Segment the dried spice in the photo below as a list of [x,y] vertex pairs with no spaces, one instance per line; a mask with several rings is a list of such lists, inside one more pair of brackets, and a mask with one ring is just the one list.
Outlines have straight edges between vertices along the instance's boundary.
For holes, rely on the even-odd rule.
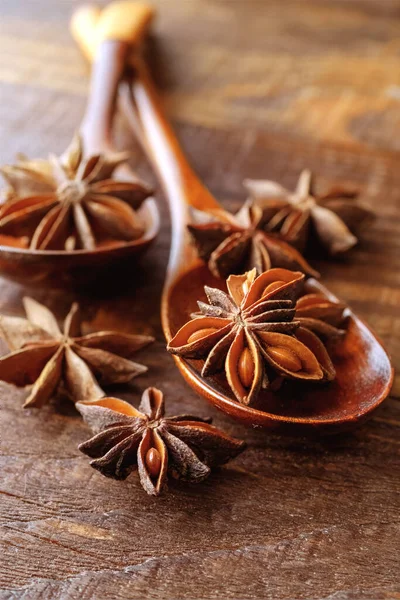
[[308,275],[314,276],[318,275],[296,249],[274,234],[268,233],[267,224],[276,212],[250,200],[246,202],[235,215],[224,210],[219,210],[216,214],[193,210],[193,222],[187,226],[195,245],[200,258],[206,262],[211,272],[217,277],[225,279],[231,274],[238,274],[255,268],[258,275],[273,267],[279,267],[295,270],[300,270]]
[[283,269],[272,269],[257,277],[255,269],[241,276],[230,276],[227,280],[228,294],[219,289],[204,287],[209,303],[197,302],[201,313],[195,313],[190,321],[180,328],[168,345],[168,351],[181,357],[205,360],[202,370],[202,376],[207,377],[225,369],[226,380],[237,399],[244,404],[251,404],[256,398],[261,388],[274,390],[283,377],[300,381],[331,381],[335,376],[335,370],[326,348],[307,320],[304,311],[307,306],[300,307],[299,319],[296,318],[296,300],[301,293],[304,281],[304,274]]
[[50,250],[72,250],[81,249],[92,250],[98,247],[114,245],[140,238],[143,234],[144,227],[135,211],[152,191],[140,180],[120,181],[113,178],[115,170],[128,159],[127,153],[105,153],[85,157],[81,137],[77,134],[62,157],[50,156],[49,160],[27,160],[22,156],[14,166],[3,166],[0,171],[10,187],[7,201],[0,207],[0,234],[16,237],[28,236],[31,249]]
[[308,293],[298,299],[296,305],[296,312],[295,317],[300,323],[301,328],[310,330],[325,342],[336,341],[344,336],[347,317],[347,308],[345,304],[338,302],[333,302],[320,293]]
[[106,394],[98,384],[124,383],[146,371],[146,367],[130,360],[131,355],[154,340],[150,337],[110,331],[102,331],[81,336],[79,305],[74,302],[61,330],[53,314],[44,306],[27,296],[23,301],[27,319],[9,316],[0,316],[0,336],[6,341],[12,353],[0,358],[0,380],[20,386],[33,385],[29,395],[25,403],[24,407],[41,406],[50,400],[61,384],[72,401],[98,399]]
[[92,438],[78,447],[81,451],[92,458],[91,466],[100,471],[103,475],[117,479],[125,479],[134,469],[138,469],[141,484],[149,495],[159,495],[165,485],[168,474],[180,479],[196,483],[202,481],[209,475],[211,468],[224,464],[244,450],[245,446],[244,442],[234,439],[210,424],[210,420],[188,415],[164,417],[165,410],[163,393],[155,388],[148,388],[144,393],[138,410],[126,402],[116,398],[105,398],[92,402],[78,402],[76,406],[95,434]]
[[301,174],[296,188],[294,192],[289,191],[277,183],[267,180],[245,180],[244,184],[251,196],[265,211],[269,212],[270,218],[265,227],[267,231],[277,232],[288,242],[296,246],[300,251],[304,251],[309,239],[316,237],[329,253],[334,254],[345,252],[357,243],[357,239],[354,233],[361,225],[372,218],[373,213],[361,205],[357,200],[358,194],[356,190],[339,186],[331,188],[325,194],[317,194],[314,189],[310,170],[304,170]]

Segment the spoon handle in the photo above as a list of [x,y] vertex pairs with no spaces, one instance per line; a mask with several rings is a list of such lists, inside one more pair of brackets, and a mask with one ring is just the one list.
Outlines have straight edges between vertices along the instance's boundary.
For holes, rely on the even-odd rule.
[[127,56],[131,48],[133,39],[138,40],[145,34],[153,15],[153,10],[146,5],[135,3],[134,8],[128,20],[120,18],[119,4],[124,6],[125,2],[114,2],[103,10],[93,5],[85,5],[77,9],[71,18],[71,31],[85,54],[93,63],[90,90],[85,113],[81,126],[81,132],[86,152],[90,154],[102,151],[112,151],[111,131],[118,87],[126,66]]
[[105,41],[98,48],[92,73],[90,88],[86,109],[80,128],[85,154],[89,156],[100,152],[113,150],[111,131],[119,82],[123,74],[128,50],[127,44],[123,42]]
[[[203,210],[221,210],[220,206],[195,174],[179,145],[176,135],[165,116],[159,96],[144,62],[140,57],[138,52],[131,52],[132,76],[122,89],[121,100],[125,114],[143,146],[159,176],[171,205],[172,211],[179,204],[181,212],[185,213],[188,205]],[[83,6],[74,13],[71,22],[71,32],[86,57],[92,62],[97,48],[108,40],[129,44],[131,50],[138,49],[154,15],[154,11],[149,5],[128,0],[114,1],[102,10],[92,5]]]
[[[172,237],[167,276],[164,292],[178,275],[191,266],[196,258],[194,248],[187,243],[186,226],[189,220],[188,207],[192,207],[218,214],[222,208],[191,168],[181,148],[177,138],[164,113],[160,99],[144,61],[137,52],[131,52],[129,63],[132,67],[120,87],[119,99],[126,117],[158,175],[170,207],[172,230]],[[137,49],[153,16],[153,9],[146,5],[127,0],[111,3],[102,11],[92,5],[83,7],[75,13],[71,22],[71,33],[87,58],[93,60],[96,46],[104,40],[119,40],[129,44],[131,49]]]

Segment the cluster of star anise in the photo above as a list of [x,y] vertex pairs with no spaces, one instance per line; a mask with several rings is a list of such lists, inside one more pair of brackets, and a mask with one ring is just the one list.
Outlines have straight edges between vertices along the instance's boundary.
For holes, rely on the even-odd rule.
[[[212,274],[226,280],[227,291],[205,287],[207,302],[198,301],[199,311],[177,332],[168,345],[168,351],[185,359],[203,360],[202,377],[209,377],[222,372],[233,395],[240,402],[248,405],[256,403],[262,389],[277,391],[287,378],[302,382],[329,382],[335,378],[335,369],[330,356],[331,342],[344,335],[345,307],[317,293],[302,293],[305,277],[317,274],[300,254],[312,230],[331,253],[347,250],[357,241],[345,222],[364,220],[369,214],[356,203],[354,193],[336,189],[323,196],[312,195],[310,174],[304,171],[294,194],[272,182],[246,181],[251,197],[235,216],[221,209],[217,217],[197,212],[198,222],[190,224],[189,229],[202,258],[207,261]],[[120,399],[107,396],[101,386],[128,382],[148,369],[132,360],[132,354],[152,341],[150,337],[110,331],[82,335],[78,304],[73,304],[61,330],[52,312],[31,298],[24,298],[27,319],[0,316],[0,334],[12,352],[0,359],[0,379],[21,386],[31,386],[25,407],[42,406],[61,391],[71,398],[95,435],[79,448],[93,459],[90,465],[108,477],[124,479],[136,468],[146,493],[158,495],[165,485],[168,475],[192,482],[202,481],[214,466],[223,464],[244,450],[244,443],[229,436],[211,425],[209,420],[189,415],[165,417],[164,399],[161,390],[149,388],[144,392],[139,409]],[[20,245],[27,243],[34,249],[92,249],[137,238],[144,232],[135,211],[151,191],[139,181],[122,182],[113,178],[114,171],[126,158],[125,154],[85,156],[78,135],[64,155],[44,161],[21,160],[16,166],[2,168],[2,173],[10,185],[6,201],[0,208],[0,235]]]
[[300,270],[309,276],[317,274],[299,252],[304,251],[310,240],[318,240],[330,254],[337,254],[348,250],[358,242],[354,234],[362,224],[371,219],[372,213],[360,204],[357,199],[358,193],[354,189],[339,187],[332,188],[322,194],[317,194],[312,188],[311,173],[306,170],[301,173],[296,190],[292,193],[273,181],[263,180],[245,180],[245,185],[251,196],[236,214],[225,211],[219,211],[218,215],[200,211],[193,211],[193,219],[188,228],[200,257],[207,262],[210,270],[214,275],[223,279],[233,273],[237,274],[245,272],[253,268],[260,274],[272,267],[281,267],[294,270]]

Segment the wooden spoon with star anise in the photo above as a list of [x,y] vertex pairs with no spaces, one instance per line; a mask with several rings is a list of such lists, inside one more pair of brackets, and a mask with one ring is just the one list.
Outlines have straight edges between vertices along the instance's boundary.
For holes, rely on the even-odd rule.
[[[281,428],[338,430],[346,428],[367,417],[388,395],[393,377],[390,361],[380,342],[367,326],[320,284],[310,278],[306,284],[303,272],[310,273],[304,263],[285,262],[282,253],[266,250],[277,262],[265,266],[279,267],[258,276],[266,252],[254,241],[246,267],[256,267],[245,274],[223,281],[200,260],[188,239],[189,207],[219,215],[225,212],[192,171],[165,116],[156,91],[143,60],[136,54],[131,57],[131,79],[120,91],[125,111],[138,134],[159,176],[170,204],[172,220],[172,244],[167,276],[162,299],[162,320],[169,351],[173,353],[179,369],[191,386],[223,411],[249,425]],[[131,2],[115,4],[113,12],[123,20],[128,18]],[[81,45],[90,33],[81,29],[75,21],[75,36]],[[96,27],[103,27],[110,14],[110,5],[99,17]]]
[[[86,112],[79,132],[62,156],[49,155],[49,159],[30,160],[21,155],[16,164],[0,168],[8,187],[5,201],[0,207],[0,271],[2,275],[21,281],[25,284],[65,286],[87,285],[125,272],[139,254],[145,250],[157,235],[159,227],[159,214],[149,186],[140,180],[126,164],[129,153],[116,151],[111,140],[111,130],[119,81],[124,70],[127,51],[130,46],[122,39],[115,41],[105,39],[97,48]],[[145,30],[153,15],[149,7],[138,6],[131,14],[125,37],[138,36]]]

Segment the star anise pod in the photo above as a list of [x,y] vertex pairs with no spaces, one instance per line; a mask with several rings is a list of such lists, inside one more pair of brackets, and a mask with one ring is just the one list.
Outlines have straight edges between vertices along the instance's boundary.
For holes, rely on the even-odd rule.
[[255,268],[258,274],[274,267],[279,267],[295,270],[300,270],[308,275],[314,276],[318,275],[296,249],[274,234],[268,232],[266,226],[275,211],[248,200],[235,215],[225,210],[220,210],[216,213],[210,213],[192,210],[193,220],[188,229],[195,244],[200,258],[206,262],[211,272],[217,277],[225,279],[231,274],[238,274]]
[[101,331],[81,336],[79,309],[77,302],[73,304],[61,330],[53,314],[44,306],[27,296],[23,301],[27,319],[9,316],[0,316],[0,335],[6,342],[12,352],[0,359],[0,380],[20,386],[33,385],[24,407],[41,406],[50,400],[62,384],[72,401],[98,399],[106,394],[98,384],[123,383],[146,371],[146,367],[130,360],[132,354],[154,340],[150,336],[135,335],[113,331]]
[[0,207],[0,233],[17,237],[28,235],[31,249],[50,250],[68,250],[83,249],[92,250],[100,246],[111,245],[136,239],[142,236],[144,230],[143,225],[135,211],[152,191],[140,180],[120,181],[114,178],[114,171],[129,158],[126,153],[104,153],[85,157],[80,135],[75,136],[69,147],[61,157],[50,156],[49,160],[28,160],[21,156],[15,165],[2,167],[0,171],[10,187],[7,201]]
[[140,481],[146,492],[151,495],[159,495],[169,474],[177,478],[196,483],[205,479],[209,474],[212,467],[224,464],[244,450],[245,443],[229,436],[210,424],[210,420],[188,415],[165,417],[163,393],[155,388],[148,388],[144,393],[138,410],[126,402],[116,398],[105,398],[92,402],[78,402],[76,406],[96,435],[78,447],[80,451],[94,459],[90,464],[104,475],[117,479],[125,479],[134,469],[138,468]]
[[296,301],[303,287],[304,274],[283,269],[271,269],[257,277],[255,269],[243,275],[231,276],[227,279],[228,294],[219,289],[204,287],[209,303],[198,302],[200,313],[192,314],[192,319],[179,330],[168,345],[168,351],[181,357],[205,360],[202,370],[202,376],[207,377],[225,369],[226,380],[236,398],[244,404],[250,404],[256,399],[261,387],[275,389],[274,381],[283,377],[300,381],[331,381],[335,376],[335,370],[324,344],[310,328],[305,330],[300,320],[295,319]]
[[314,189],[310,170],[304,170],[301,174],[296,188],[294,192],[289,191],[277,183],[267,180],[245,180],[244,184],[251,196],[265,211],[269,211],[271,217],[265,227],[267,231],[279,233],[287,242],[296,246],[300,251],[304,250],[310,238],[316,237],[330,254],[335,254],[345,252],[355,245],[358,241],[354,233],[360,225],[372,218],[373,213],[361,205],[357,200],[358,192],[354,189],[337,186],[330,189],[325,193],[319,195]]
[[296,312],[295,317],[300,323],[301,328],[309,330],[319,337],[325,342],[334,341],[344,336],[347,317],[347,308],[345,304],[338,302],[333,302],[320,293],[308,293],[298,299],[296,305]]

